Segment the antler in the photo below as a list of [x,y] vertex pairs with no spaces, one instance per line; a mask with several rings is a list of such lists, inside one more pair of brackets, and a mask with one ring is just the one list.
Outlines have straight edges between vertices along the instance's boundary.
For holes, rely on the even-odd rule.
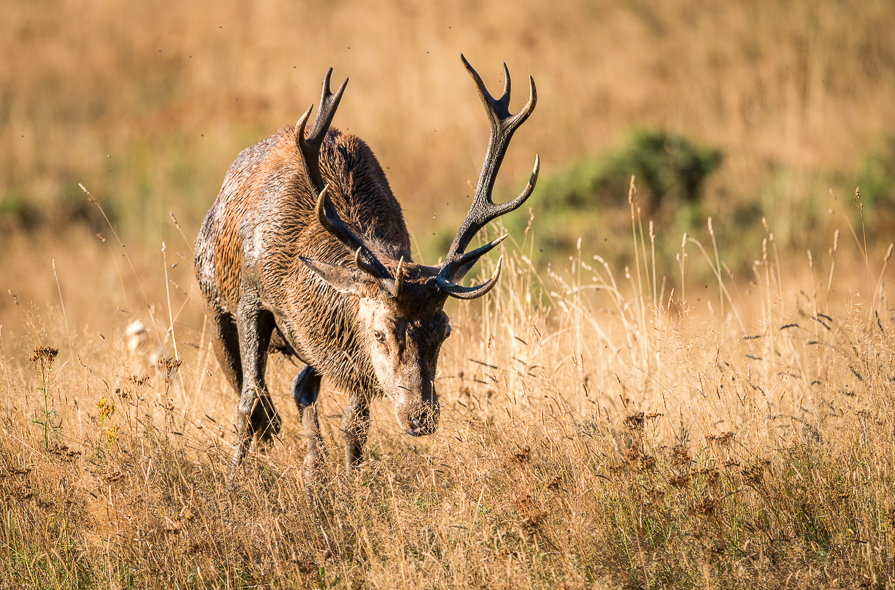
[[319,155],[323,140],[328,130],[348,82],[347,78],[333,95],[330,90],[330,80],[333,69],[331,67],[325,75],[318,112],[311,129],[305,138],[305,128],[313,107],[313,103],[300,118],[296,126],[296,144],[302,156],[302,161],[307,180],[315,194],[320,194],[324,188],[319,166]]
[[296,127],[296,144],[299,149],[306,178],[312,190],[317,194],[316,212],[321,225],[341,243],[345,248],[354,253],[354,260],[357,267],[373,277],[382,289],[394,297],[399,296],[403,285],[403,257],[398,268],[398,279],[393,278],[387,269],[360,239],[348,227],[340,218],[328,196],[328,185],[324,186],[319,164],[319,156],[321,147],[348,82],[347,77],[334,94],[330,91],[330,78],[333,71],[330,67],[324,78],[320,104],[316,118],[306,138],[305,128],[313,108],[312,104],[298,121]]
[[441,291],[453,297],[463,299],[474,299],[484,295],[493,288],[499,277],[502,265],[502,254],[498,260],[497,266],[493,275],[486,283],[476,287],[463,287],[452,282],[443,280],[440,276],[436,277],[436,281]]
[[320,224],[331,234],[349,251],[354,252],[354,261],[357,267],[373,277],[377,282],[382,290],[388,293],[394,298],[399,296],[403,286],[403,277],[400,276],[403,271],[403,256],[397,270],[399,276],[397,280],[393,278],[388,270],[382,263],[369,249],[348,227],[338,215],[328,196],[329,185],[321,191],[316,204],[316,211]]
[[512,115],[509,111],[511,81],[508,69],[504,62],[505,82],[502,96],[495,100],[487,90],[481,78],[461,53],[461,60],[476,84],[478,92],[488,114],[491,130],[489,143],[473,202],[453,241],[436,280],[441,290],[452,296],[462,298],[474,298],[485,294],[496,283],[501,267],[500,260],[492,278],[480,287],[464,288],[452,282],[459,269],[471,266],[480,257],[501,242],[506,236],[501,237],[469,253],[464,254],[465,249],[478,231],[494,219],[521,206],[530,196],[536,185],[539,169],[539,159],[537,155],[529,182],[523,192],[513,200],[498,205],[492,202],[492,193],[497,174],[514,132],[532,114],[537,102],[537,92],[533,78],[529,75],[530,87],[529,100],[520,112]]

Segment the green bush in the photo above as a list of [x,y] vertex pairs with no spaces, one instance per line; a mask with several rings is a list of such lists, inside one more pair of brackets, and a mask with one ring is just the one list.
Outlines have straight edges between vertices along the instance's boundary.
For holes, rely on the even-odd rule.
[[869,152],[858,169],[846,172],[837,172],[831,175],[831,185],[842,188],[844,197],[848,198],[856,188],[860,190],[863,221],[857,217],[858,207],[853,209],[855,213],[854,223],[862,223],[869,239],[880,239],[884,241],[891,241],[891,236],[895,234],[895,136],[884,136],[879,147]]
[[860,176],[860,185],[862,200],[866,206],[878,210],[891,210],[895,205],[895,136],[888,136],[883,139],[882,148],[867,155]]
[[620,204],[626,202],[631,175],[635,176],[642,203],[654,208],[667,201],[696,202],[701,198],[704,181],[721,166],[722,152],[714,147],[697,145],[684,137],[662,131],[634,131],[621,149],[586,159],[547,180],[541,190],[550,195],[548,208],[595,208]]

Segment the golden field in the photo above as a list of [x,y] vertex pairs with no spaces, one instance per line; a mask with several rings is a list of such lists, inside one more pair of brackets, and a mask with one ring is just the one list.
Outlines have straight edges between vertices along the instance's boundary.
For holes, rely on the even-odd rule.
[[[0,588],[333,588],[895,587],[895,356],[892,246],[895,230],[881,149],[895,132],[895,6],[885,2],[695,2],[439,3],[122,3],[101,1],[4,3],[0,31],[0,416]],[[522,104],[528,73],[538,84],[538,110],[516,136],[499,179],[501,195],[520,189],[538,152],[544,180],[525,211],[514,212],[500,287],[480,301],[448,305],[455,332],[443,349],[436,382],[442,403],[441,428],[432,438],[412,439],[400,433],[387,401],[377,402],[366,461],[354,474],[343,471],[339,428],[345,397],[326,389],[319,400],[330,458],[320,488],[305,487],[300,471],[306,441],[286,386],[301,366],[276,355],[267,375],[285,427],[271,449],[258,449],[235,475],[230,469],[236,397],[219,373],[192,273],[192,239],[237,151],[292,123],[314,101],[326,68],[351,79],[335,123],[368,141],[387,171],[423,258],[438,257],[438,233],[456,228],[475,184],[487,139],[487,121],[457,55],[462,51],[496,92],[505,60],[514,78],[513,110]],[[598,217],[569,210],[549,225],[553,180],[578,161],[619,147],[636,127],[667,130],[721,150],[724,160],[685,222],[668,211],[680,202],[648,208],[641,183],[630,204],[624,193]],[[148,329],[132,350],[124,329],[139,319]],[[541,253],[562,231],[577,248]],[[743,206],[758,211],[748,228],[739,223]]]
[[[275,401],[286,423],[271,449],[254,451],[244,467],[231,472],[235,396],[221,377],[201,321],[192,327],[169,321],[189,299],[176,292],[156,307],[157,337],[166,340],[168,365],[151,364],[152,339],[131,352],[121,332],[66,331],[63,311],[21,310],[31,338],[59,346],[36,347],[29,358],[4,353],[0,488],[3,499],[0,584],[12,588],[208,588],[212,587],[459,588],[727,587],[800,585],[890,587],[895,579],[892,411],[895,398],[895,320],[890,307],[891,259],[868,262],[869,295],[831,296],[818,283],[836,275],[835,256],[816,259],[808,289],[789,296],[772,250],[757,260],[750,295],[725,278],[693,293],[663,293],[651,276],[648,235],[640,245],[641,266],[626,277],[592,259],[578,257],[568,278],[538,275],[527,265],[525,251],[513,251],[498,293],[451,310],[454,332],[442,355],[437,383],[442,405],[441,428],[432,438],[412,439],[400,433],[387,402],[376,403],[366,462],[350,475],[342,468],[339,430],[345,397],[326,390],[318,403],[330,457],[318,488],[303,484],[304,437],[287,386],[299,366],[275,356],[267,373]],[[687,264],[714,265],[712,249],[686,244]],[[755,307],[750,317],[736,301],[742,296]],[[165,371],[175,359],[183,364],[172,376]]]

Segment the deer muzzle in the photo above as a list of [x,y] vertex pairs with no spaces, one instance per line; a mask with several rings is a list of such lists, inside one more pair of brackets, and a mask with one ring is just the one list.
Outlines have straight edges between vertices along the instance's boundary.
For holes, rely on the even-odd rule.
[[416,437],[433,434],[437,429],[440,412],[440,408],[435,390],[431,386],[430,391],[414,400],[408,400],[395,404],[395,410],[396,418],[399,424],[408,435]]

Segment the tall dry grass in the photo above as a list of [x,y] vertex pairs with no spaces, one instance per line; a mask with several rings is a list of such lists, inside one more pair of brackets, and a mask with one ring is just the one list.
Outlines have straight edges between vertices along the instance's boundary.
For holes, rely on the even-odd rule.
[[[526,0],[512,6],[463,2],[412,6],[396,1],[368,5],[351,0],[332,4],[207,2],[139,4],[99,0],[2,3],[0,85],[0,293],[0,324],[6,325],[7,347],[34,348],[12,321],[22,306],[45,305],[57,285],[46,272],[54,259],[69,305],[70,326],[108,333],[164,295],[141,296],[134,277],[157,271],[163,262],[159,245],[168,243],[168,271],[179,286],[189,285],[189,245],[232,159],[241,150],[295,119],[319,96],[320,79],[328,66],[351,81],[336,122],[369,142],[381,160],[407,216],[414,240],[429,261],[442,253],[435,238],[453,234],[474,185],[486,143],[487,126],[471,84],[457,57],[462,50],[494,89],[506,60],[517,80],[516,107],[528,73],[537,80],[540,98],[536,113],[516,137],[499,179],[499,191],[514,190],[529,175],[533,153],[540,153],[544,178],[584,156],[618,146],[631,127],[662,128],[716,146],[725,152],[725,165],[708,183],[702,213],[722,227],[737,228],[737,207],[757,201],[764,216],[776,220],[779,247],[814,248],[804,233],[833,231],[822,212],[839,206],[826,196],[830,186],[847,201],[861,175],[833,185],[826,174],[834,169],[854,170],[885,134],[895,133],[895,12],[890,2],[669,2],[655,6],[637,2],[567,2],[553,7]],[[138,273],[132,273],[97,209],[88,201],[78,183],[87,186],[112,219]],[[748,251],[758,244],[731,234],[726,245]],[[614,242],[619,236],[596,224],[586,230]],[[108,292],[116,293],[112,310],[92,304]],[[531,202],[536,214],[552,195],[538,192]],[[171,222],[171,212],[180,222],[186,240]],[[199,312],[186,310],[190,324]]]
[[[737,283],[724,274],[724,250],[686,239],[679,269],[653,268],[650,236],[632,208],[633,267],[614,269],[583,251],[551,275],[537,274],[527,262],[536,245],[529,234],[517,237],[499,288],[481,300],[450,309],[455,332],[444,348],[437,380],[444,415],[436,436],[415,440],[399,433],[386,402],[377,403],[366,462],[348,475],[338,459],[340,414],[346,399],[327,390],[318,401],[330,457],[320,488],[306,488],[301,477],[304,441],[286,386],[299,367],[277,356],[267,375],[286,426],[270,450],[257,450],[229,483],[234,395],[220,376],[201,319],[186,327],[169,321],[188,296],[148,284],[160,279],[139,277],[156,313],[148,322],[159,336],[130,351],[121,330],[104,334],[65,325],[71,305],[20,311],[17,317],[32,333],[35,351],[3,354],[0,454],[0,584],[5,587],[188,588],[228,587],[451,588],[731,587],[788,585],[892,587],[895,577],[892,417],[895,398],[895,321],[889,300],[892,256],[866,259],[864,268],[841,269],[842,256],[861,242],[844,236],[808,266],[804,280],[782,275],[771,238],[757,251],[752,280]],[[719,279],[702,289],[671,293],[663,287],[663,276],[691,271],[707,265]],[[168,360],[149,366],[146,354],[166,339]]]

